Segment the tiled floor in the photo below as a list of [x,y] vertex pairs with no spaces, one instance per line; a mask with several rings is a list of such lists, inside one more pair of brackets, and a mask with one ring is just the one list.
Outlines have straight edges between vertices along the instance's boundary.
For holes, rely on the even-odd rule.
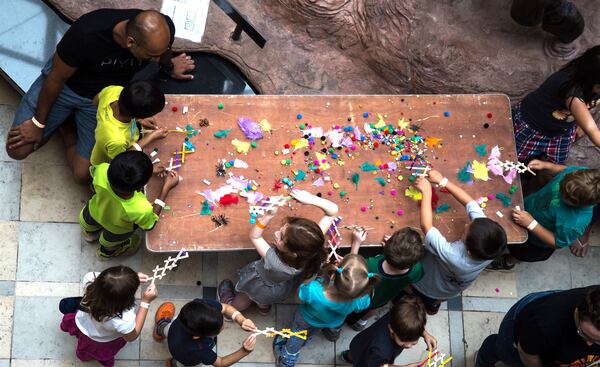
[[[95,365],[76,361],[74,354],[75,339],[58,330],[60,316],[57,307],[59,298],[81,294],[80,281],[83,274],[119,263],[147,272],[162,260],[162,256],[141,251],[131,258],[101,263],[94,258],[95,247],[82,241],[77,221],[78,213],[88,194],[87,189],[73,184],[65,160],[61,142],[55,139],[24,162],[12,162],[0,148],[0,201],[4,204],[0,214],[0,333],[0,366],[53,367]],[[502,316],[517,298],[532,291],[554,288],[567,288],[591,284],[600,277],[600,247],[594,247],[585,259],[574,258],[567,250],[559,252],[545,263],[521,265],[514,274],[486,273],[459,299],[453,301],[434,317],[429,318],[427,328],[439,340],[439,349],[454,356],[453,366],[473,366],[472,356],[485,336],[496,329]],[[233,256],[229,253],[193,254],[179,269],[162,280],[154,311],[161,300],[173,300],[178,309],[188,300],[197,297],[215,295],[215,285],[224,277],[235,277],[237,268],[258,256],[253,252],[247,251]],[[163,367],[168,352],[165,345],[154,342],[151,336],[153,316],[149,316],[140,339],[121,350],[117,366]],[[301,363],[306,367],[311,365],[328,366],[342,364],[336,355],[347,347],[355,332],[345,327],[338,343],[330,343],[319,335],[302,353]],[[19,97],[0,79],[0,139],[3,143]],[[288,325],[296,306],[290,300],[290,304],[279,305],[267,316],[261,316],[253,309],[247,313],[260,327]],[[217,352],[222,355],[239,348],[245,336],[235,324],[228,323],[218,339]],[[255,352],[238,365],[251,366],[270,366],[273,361],[270,340],[260,336]],[[425,347],[422,343],[398,357],[397,363],[404,364],[426,357]],[[600,245],[600,226],[593,233],[592,244]]]

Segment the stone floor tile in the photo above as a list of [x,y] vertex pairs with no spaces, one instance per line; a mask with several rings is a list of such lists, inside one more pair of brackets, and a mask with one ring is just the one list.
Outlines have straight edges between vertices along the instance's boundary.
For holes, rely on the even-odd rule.
[[19,220],[21,193],[22,164],[18,162],[0,162],[0,187],[2,188],[0,191],[0,201],[2,204],[2,209],[0,212],[0,220]]
[[0,367],[10,367],[10,359],[0,359]]
[[18,296],[43,297],[74,297],[79,295],[80,291],[80,282],[65,283],[47,282],[17,282],[15,288],[15,295]]
[[481,312],[463,312],[464,328],[465,351],[467,367],[473,367],[474,363],[473,355],[480,347],[484,339],[488,336],[497,332],[504,315],[503,313]]
[[11,367],[75,367],[76,365],[75,360],[67,360],[45,359],[11,359]]
[[12,357],[18,359],[51,359],[62,360],[74,358],[76,339],[68,334],[63,332],[59,328],[62,316],[58,309],[59,297],[16,297],[15,304],[12,350]]
[[[116,360],[114,366],[117,367],[137,367],[141,366],[139,361],[125,360]],[[75,363],[75,367],[98,367],[99,365],[97,361],[92,361],[84,362],[77,360]],[[160,367],[164,367],[164,363]]]
[[[0,78],[0,104],[10,106],[17,106],[20,101],[21,97],[20,93],[13,87],[3,78]],[[12,117],[10,122],[12,125]]]
[[570,289],[572,284],[570,275],[571,269],[568,258],[572,256],[568,249],[556,250],[552,257],[545,261],[532,263],[521,263],[516,266],[517,287],[517,291],[520,297],[522,297],[530,293],[544,290],[557,289]]
[[90,196],[89,187],[76,184],[72,177],[72,173],[69,167],[65,165],[52,165],[23,163],[21,213],[21,220],[26,221],[51,222],[67,222],[78,223],[79,213]]
[[600,247],[600,220],[592,225],[592,229],[590,234],[589,243],[591,246]]
[[[128,266],[135,271],[141,271],[142,267],[142,252],[146,250],[141,246],[137,253],[130,256],[113,258],[109,260],[101,260],[97,258],[96,251],[99,245],[98,243],[88,243],[80,237],[78,244],[80,246],[79,271],[79,282],[87,272],[92,272],[101,271],[108,268],[119,265],[123,265]],[[81,236],[81,230],[79,225],[77,225],[79,236]]]
[[135,341],[127,343],[124,348],[121,349],[117,354],[115,358],[119,360],[139,360],[140,356],[140,338],[138,337]]
[[[242,330],[237,323],[231,322],[225,322],[224,328],[219,335],[217,345],[217,351],[218,355],[223,356],[234,352],[242,346],[243,341],[251,334]],[[257,339],[255,350],[241,361],[248,362],[273,363],[274,359],[272,351],[272,344],[273,338],[268,338],[261,334]],[[254,306],[242,313],[252,320],[259,329],[264,329],[267,327],[274,327],[276,323],[276,312],[274,307],[267,316],[260,315]]]
[[[0,149],[0,161],[13,161],[8,155],[5,148],[5,144],[7,137],[8,132],[12,124],[16,108],[12,106],[2,103],[2,93],[0,87],[0,138],[2,149]],[[4,80],[0,77],[0,83]]]
[[599,282],[600,278],[600,267],[597,265],[600,264],[600,247],[591,247],[588,251],[586,257],[581,258],[573,256],[569,253],[569,261],[571,269],[572,287],[582,287],[600,283]]
[[[322,333],[318,332],[312,339],[300,352],[300,357],[297,363],[312,364],[335,364],[335,344],[327,340],[323,337]],[[294,312],[299,307],[295,305],[277,305],[277,322],[276,326],[278,329],[291,327]]]
[[140,360],[140,367],[164,367],[165,365],[165,360]]
[[81,230],[79,224],[55,223],[41,223],[21,222],[19,230],[19,253],[17,275],[17,280],[26,281],[80,282],[81,247],[80,246]]
[[[152,304],[151,309],[145,321],[140,338],[140,359],[146,360],[163,361],[170,357],[166,340],[160,343],[155,341],[152,336],[154,324],[155,314],[161,304],[166,301],[173,301],[161,298],[153,301]],[[183,300],[179,301],[173,300],[175,307],[175,314],[177,315],[181,309],[187,302]]]
[[13,326],[14,301],[14,297],[8,296],[0,296],[0,358],[11,358],[11,345]]
[[19,225],[19,222],[0,222],[0,248],[2,248],[2,255],[0,258],[0,280],[16,280],[17,258]]
[[[198,252],[190,252],[188,258],[179,261],[176,268],[172,271],[167,271],[166,276],[160,279],[160,284],[169,285],[187,285],[192,286],[202,279],[202,254]],[[144,250],[141,250],[142,254],[142,266],[139,270],[149,275],[153,275],[152,271],[157,265],[161,267],[165,265],[164,261],[169,257],[174,258],[177,254],[169,253],[155,253]]]
[[490,297],[513,298],[518,298],[517,287],[516,274],[513,272],[508,273],[495,271],[483,271],[476,281],[464,291],[462,293],[463,296],[478,297]]
[[217,266],[218,282],[219,282],[226,278],[231,279],[235,284],[238,279],[238,270],[247,264],[260,258],[258,254],[255,250],[243,250],[241,251],[236,251],[234,257],[232,252],[219,252],[218,257],[218,268]]

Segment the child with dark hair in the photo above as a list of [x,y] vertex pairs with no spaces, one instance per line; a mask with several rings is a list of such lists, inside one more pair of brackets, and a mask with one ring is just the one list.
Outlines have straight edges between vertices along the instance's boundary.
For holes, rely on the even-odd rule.
[[337,339],[345,318],[352,312],[361,311],[369,307],[370,299],[370,294],[380,275],[369,272],[366,262],[362,256],[355,254],[347,254],[338,266],[331,264],[325,266],[316,279],[301,285],[299,289],[298,297],[302,303],[294,314],[291,331],[307,330],[307,339],[291,338],[285,340],[278,335],[273,342],[277,367],[289,367],[294,366],[299,357],[300,350],[311,340],[313,335],[320,330],[327,339],[332,341]]
[[[396,366],[394,362],[404,349],[409,349],[415,346],[421,337],[423,337],[429,349],[433,350],[437,349],[437,340],[425,330],[427,313],[422,302],[416,295],[406,295],[400,299],[394,301],[390,311],[383,316],[372,325],[355,336],[350,343],[349,350],[341,351],[341,358],[356,367],[369,367]],[[416,366],[416,363],[398,367],[409,367]]]
[[144,230],[151,230],[157,221],[169,191],[179,183],[179,177],[174,170],[165,174],[163,187],[155,201],[151,204],[143,192],[144,187],[152,175],[153,166],[149,158],[145,153],[137,151],[126,151],[116,156],[110,164],[104,163],[91,167],[90,171],[93,179],[94,194],[84,207],[80,213],[80,225],[82,226],[84,239],[88,242],[94,242],[99,239],[100,245],[96,253],[98,258],[106,259],[136,252],[140,244],[140,236],[133,233],[138,227]]
[[544,261],[550,257],[556,249],[567,247],[579,241],[580,236],[586,239],[577,246],[588,247],[586,232],[588,230],[593,217],[594,206],[600,204],[600,170],[576,166],[563,166],[533,159],[528,165],[530,169],[546,171],[554,176],[552,180],[539,190],[525,198],[524,211],[513,210],[512,215],[514,222],[530,231],[529,236],[525,243],[507,246],[509,253],[500,257],[490,265],[490,270],[511,270],[518,261],[531,262]]
[[[155,83],[140,80],[131,82],[126,87],[116,86],[107,86],[93,99],[93,103],[98,106],[97,113],[97,124],[95,132],[95,142],[90,161],[93,166],[102,163],[108,163],[117,155],[129,149],[134,149],[140,151],[147,145],[156,140],[167,136],[168,130],[164,128],[157,128],[154,121],[151,117],[163,110],[165,103],[165,96]],[[139,140],[139,134],[137,123],[154,130]]]
[[517,152],[519,161],[527,161],[533,158],[539,158],[558,164],[562,164],[566,161],[571,146],[576,136],[577,126],[585,133],[596,146],[600,146],[600,131],[589,110],[595,107],[600,100],[600,45],[589,49],[579,57],[571,61],[560,70],[553,74],[537,89],[529,94],[519,103],[513,107],[512,113]]
[[115,364],[114,357],[126,344],[138,338],[143,327],[150,303],[157,297],[157,291],[154,284],[150,284],[142,295],[142,301],[136,314],[134,310],[135,304],[135,294],[141,282],[146,282],[148,277],[144,274],[135,272],[127,266],[115,266],[98,273],[88,273],[83,277],[84,295],[76,312],[65,314],[60,325],[61,330],[77,338],[76,356],[83,361],[97,360],[104,367],[111,367]]
[[477,279],[480,273],[498,256],[505,250],[507,241],[506,234],[503,228],[496,222],[486,217],[479,205],[462,189],[451,182],[436,170],[431,170],[428,177],[430,181],[446,188],[453,197],[465,206],[471,222],[465,228],[465,232],[461,240],[451,243],[446,239],[438,229],[433,226],[433,216],[431,204],[432,194],[431,184],[427,179],[421,178],[417,179],[416,186],[422,193],[420,217],[421,228],[425,236],[425,243],[427,251],[423,261],[424,277],[412,286],[413,291],[422,298],[429,315],[433,315],[437,313],[442,302],[458,295]]
[[272,304],[279,303],[287,299],[301,282],[314,276],[319,270],[326,257],[324,233],[329,229],[338,211],[337,205],[330,201],[300,190],[292,190],[290,196],[302,204],[311,205],[322,210],[325,214],[318,223],[304,218],[287,218],[283,226],[274,233],[275,237],[274,245],[270,245],[263,237],[263,231],[276,214],[277,207],[257,220],[250,232],[250,238],[261,258],[245,266],[239,271],[240,277],[235,289],[231,280],[226,279],[221,282],[218,289],[219,298],[221,302],[233,305],[237,309],[243,311],[249,307],[252,303],[256,303],[261,313],[265,314],[269,312]]
[[256,330],[255,324],[230,305],[224,304],[208,299],[195,299],[183,306],[178,316],[175,318],[175,308],[173,303],[169,302],[163,303],[156,312],[153,336],[156,341],[161,342],[166,338],[172,358],[167,361],[167,367],[206,365],[212,365],[218,367],[226,367],[238,362],[253,351],[257,336],[250,335],[244,341],[240,349],[224,357],[220,357],[213,351],[216,336],[223,330],[224,316],[234,321],[245,331],[252,332]]
[[[385,236],[383,243],[383,254],[373,257],[366,258],[369,271],[380,275],[380,281],[375,287],[369,308],[359,313],[353,313],[348,316],[346,321],[351,328],[357,331],[363,330],[376,309],[384,306],[399,295],[408,285],[416,283],[423,277],[423,268],[420,262],[426,253],[421,236],[414,228],[406,227],[396,231],[392,236]],[[366,233],[354,231],[351,253],[358,253],[360,245],[366,239]]]

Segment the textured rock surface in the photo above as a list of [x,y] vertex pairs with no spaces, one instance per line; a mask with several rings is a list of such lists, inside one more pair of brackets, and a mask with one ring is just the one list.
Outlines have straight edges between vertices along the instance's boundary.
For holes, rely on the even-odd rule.
[[[181,50],[199,50],[217,53],[233,61],[263,93],[320,93],[343,94],[374,93],[457,93],[502,92],[512,96],[521,96],[536,86],[553,70],[565,62],[547,58],[541,49],[545,33],[538,28],[524,28],[513,22],[509,15],[511,0],[231,0],[268,38],[266,49],[260,49],[245,35],[239,44],[228,39],[235,24],[211,2],[207,31],[201,45],[177,39],[175,48]],[[100,0],[83,2],[79,0],[50,0],[68,17],[74,19],[87,12],[99,7],[119,7],[160,8],[160,0]],[[586,18],[586,30],[580,40],[584,48],[600,43],[600,9],[594,0],[574,1]]]

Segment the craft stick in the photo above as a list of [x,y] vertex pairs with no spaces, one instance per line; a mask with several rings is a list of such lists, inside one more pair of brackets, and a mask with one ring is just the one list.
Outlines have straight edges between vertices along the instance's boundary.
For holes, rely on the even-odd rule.
[[451,355],[447,360],[442,363],[439,367],[442,367],[443,366],[452,360],[453,358]]
[[182,160],[181,161],[182,164],[185,163],[185,143],[182,143],[182,147],[181,156]]
[[[173,129],[169,129],[168,132],[173,133],[187,133],[197,131],[195,130],[191,130]],[[150,133],[156,130],[148,129],[142,129],[142,131],[141,132],[145,134],[146,133]]]
[[[175,156],[175,164],[178,165],[179,163],[179,156],[177,153]],[[177,172],[179,169],[179,167],[173,167],[176,168]],[[178,152],[178,150],[175,151]]]
[[[190,154],[195,153],[195,150],[185,150],[185,154]],[[178,152],[173,152],[172,155],[178,154]]]

